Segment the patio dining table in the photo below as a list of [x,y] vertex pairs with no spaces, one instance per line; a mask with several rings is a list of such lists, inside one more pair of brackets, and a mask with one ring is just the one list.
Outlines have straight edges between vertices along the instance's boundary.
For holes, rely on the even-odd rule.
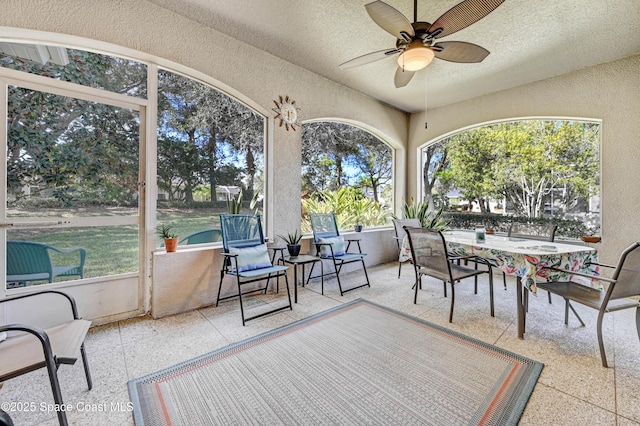
[[[582,284],[602,290],[601,282],[593,281],[574,275],[570,276],[547,268],[555,268],[594,275],[599,275],[599,269],[597,265],[597,251],[592,247],[580,245],[509,237],[488,234],[483,242],[476,241],[475,231],[456,230],[443,232],[447,247],[451,254],[465,256],[472,255],[483,259],[487,264],[500,269],[507,274],[516,276],[517,288],[518,337],[524,339],[526,313],[523,292],[529,291],[536,294],[536,279],[543,279],[547,281],[569,280],[578,281]],[[404,239],[399,258],[401,262],[411,260],[411,251],[407,238]]]

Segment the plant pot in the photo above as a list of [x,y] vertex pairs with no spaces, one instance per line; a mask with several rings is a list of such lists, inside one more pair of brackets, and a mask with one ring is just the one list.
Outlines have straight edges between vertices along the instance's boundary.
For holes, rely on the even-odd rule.
[[176,252],[176,251],[178,244],[178,238],[166,238],[164,239],[166,252]]
[[601,237],[597,236],[584,236],[580,238],[587,243],[597,243],[601,241]]
[[354,225],[354,231],[357,232],[361,232],[363,228],[363,225]]
[[288,244],[290,245],[287,245],[287,249],[291,257],[295,257],[299,255],[301,249],[301,245],[300,244],[292,245]]

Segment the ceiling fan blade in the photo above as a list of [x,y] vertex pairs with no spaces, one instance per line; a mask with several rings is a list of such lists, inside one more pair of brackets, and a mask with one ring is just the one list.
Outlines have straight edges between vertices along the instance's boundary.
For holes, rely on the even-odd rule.
[[404,87],[409,83],[416,72],[403,70],[403,68],[399,66],[396,70],[394,78],[394,83],[396,88]]
[[443,42],[437,43],[432,47],[435,53],[435,57],[441,59],[452,62],[463,63],[474,63],[481,62],[491,53],[482,47],[475,44],[464,42],[452,41],[450,42]]
[[403,38],[402,33],[405,33],[412,37],[416,34],[411,23],[403,14],[383,1],[378,0],[364,6],[371,18],[382,28],[398,39]]
[[428,32],[432,34],[435,32],[434,38],[441,38],[461,30],[483,18],[494,10],[504,2],[504,0],[465,0],[447,11],[434,22],[429,29]]
[[340,68],[345,69],[351,68],[366,64],[380,60],[386,58],[402,51],[401,49],[385,49],[378,51],[372,52],[355,58],[345,62],[339,65]]

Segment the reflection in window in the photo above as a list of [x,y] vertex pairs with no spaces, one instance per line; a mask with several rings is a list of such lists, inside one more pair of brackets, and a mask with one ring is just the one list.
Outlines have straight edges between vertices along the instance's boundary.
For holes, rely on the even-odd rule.
[[198,244],[221,241],[219,214],[229,212],[230,206],[240,199],[240,211],[246,213],[261,210],[264,182],[264,165],[265,125],[264,118],[244,105],[212,87],[183,76],[160,70],[158,76],[158,153],[157,168],[158,200],[157,207],[159,223],[172,225],[182,244]]
[[147,66],[142,63],[122,58],[85,51],[52,46],[10,42],[0,42],[0,66],[59,80],[134,97],[146,98],[147,90]]

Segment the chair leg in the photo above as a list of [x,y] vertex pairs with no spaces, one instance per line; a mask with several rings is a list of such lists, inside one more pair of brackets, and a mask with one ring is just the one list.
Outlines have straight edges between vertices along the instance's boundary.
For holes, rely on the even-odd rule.
[[579,321],[584,328],[585,324],[574,308],[573,305],[570,304],[569,300],[566,301],[567,305],[565,308],[565,324],[568,324],[568,312],[567,307],[570,309]]
[[370,282],[368,276],[367,269],[366,271],[366,266],[364,260],[364,258],[361,258],[361,260],[366,281],[368,287],[370,287]]
[[598,340],[601,357],[603,367],[608,368],[605,350],[603,341],[602,328],[602,324],[604,316],[604,310],[600,310],[598,317],[597,324],[597,330]]
[[454,309],[455,297],[455,287],[453,282],[451,282],[451,303],[449,319],[449,323],[452,323],[453,313]]
[[[54,403],[60,407],[64,406],[59,382],[57,374],[57,367],[51,353],[45,354],[46,365],[53,394],[54,399]],[[60,426],[68,426],[68,423],[65,410],[57,410],[58,419]]]
[[636,310],[636,328],[639,340],[640,340],[640,308],[639,306]]
[[548,294],[548,300],[549,304],[552,304],[551,292],[547,292]]
[[401,276],[401,272],[402,262],[397,262],[399,263],[398,274],[398,278],[399,280]]
[[415,291],[414,294],[414,304],[418,304],[417,303],[418,290],[420,286],[419,281],[420,283],[421,278],[417,271],[415,273],[416,280],[414,286]]
[[[293,309],[291,300],[291,296],[288,281],[288,277],[286,271],[284,271],[285,283],[287,290],[287,294],[289,305],[290,310],[292,310]],[[278,278],[280,276],[279,272],[278,274]],[[303,277],[303,284],[304,282],[304,275]],[[296,285],[297,285],[297,283],[293,284]]]
[[506,277],[506,275],[503,271],[503,279],[504,289],[507,290]]
[[334,268],[336,272],[336,277],[339,287],[340,294],[342,297],[344,293],[342,289],[340,278],[340,269],[336,263],[335,259],[333,259],[334,267]]
[[242,321],[242,325],[245,326],[245,317],[244,313],[242,295],[241,284],[239,275],[236,275],[238,290],[238,294],[239,298],[240,306]]
[[489,276],[489,280],[490,300],[490,313],[492,317],[495,317],[494,312],[494,303],[493,274],[491,266],[490,265],[488,270]]
[[443,281],[444,296],[446,299],[447,295],[447,282],[445,281]]
[[80,348],[83,365],[87,382],[88,386],[88,389],[91,390],[92,388],[92,380],[89,368],[88,359],[87,357],[84,343],[83,343]]
[[[478,284],[478,276],[477,274],[474,278],[474,294],[476,294],[477,296]],[[476,260],[474,269],[477,271],[478,269],[478,263]]]
[[217,294],[216,305],[214,306],[218,307],[220,299],[222,284],[224,276],[224,269],[220,274],[220,282]]

